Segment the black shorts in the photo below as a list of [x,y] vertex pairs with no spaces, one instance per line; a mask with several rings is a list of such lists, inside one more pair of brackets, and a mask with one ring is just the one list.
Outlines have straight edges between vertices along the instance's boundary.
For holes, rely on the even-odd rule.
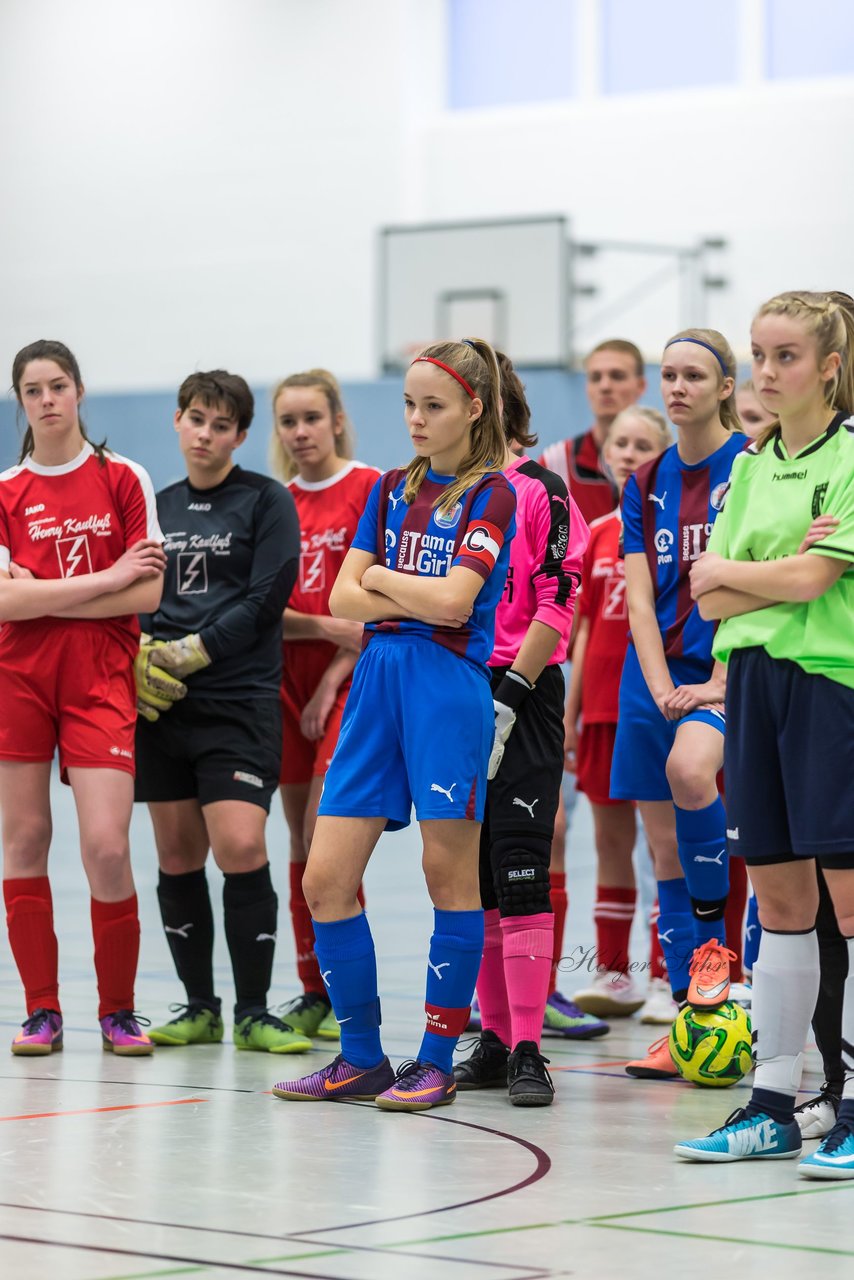
[[135,800],[141,802],[166,802],[197,798],[202,805],[223,800],[241,800],[259,805],[269,813],[272,796],[278,786],[282,744],[281,709],[279,698],[235,700],[186,698],[152,724],[141,717],[137,721]]
[[[521,832],[552,838],[563,775],[564,745],[564,724],[563,717],[565,688],[562,670],[557,664],[546,667],[537,681],[534,689],[521,706],[496,777],[488,783],[484,824],[491,838]],[[492,674],[492,689],[494,694],[507,668],[500,668]]]
[[729,852],[744,856],[747,864],[784,861],[793,858],[819,858],[828,868],[849,866],[854,847],[854,690],[823,676],[808,674],[794,662],[771,658],[762,647],[734,650],[728,665],[726,703],[727,718],[725,784]]

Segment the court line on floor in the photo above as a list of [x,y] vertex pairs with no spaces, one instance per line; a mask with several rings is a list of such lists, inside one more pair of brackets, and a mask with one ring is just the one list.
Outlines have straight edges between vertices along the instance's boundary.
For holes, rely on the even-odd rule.
[[0,1116],[0,1123],[48,1118],[54,1118],[124,1111],[133,1111],[146,1108],[154,1108],[206,1103],[210,1099],[193,1097],[186,1098],[140,1103],[123,1104],[108,1106],[15,1115]]
[[111,1085],[146,1088],[183,1089],[195,1091],[237,1093],[241,1094],[251,1094],[263,1092],[255,1088],[242,1088],[196,1084],[177,1084],[173,1082],[141,1080],[115,1080],[104,1077],[92,1078],[79,1078],[61,1075],[51,1076],[25,1076],[18,1074],[0,1074],[0,1080],[24,1081],[28,1083],[70,1084],[86,1083],[100,1086]]

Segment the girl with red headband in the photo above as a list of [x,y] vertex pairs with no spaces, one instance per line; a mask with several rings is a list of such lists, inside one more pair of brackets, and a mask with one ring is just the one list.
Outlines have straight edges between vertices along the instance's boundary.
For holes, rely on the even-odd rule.
[[[336,750],[329,768],[303,883],[314,924],[315,950],[326,990],[341,1029],[341,1052],[328,1066],[300,1080],[276,1084],[275,1096],[295,1100],[374,1099],[388,1110],[422,1110],[455,1100],[452,1053],[468,1019],[483,946],[483,921],[478,882],[478,849],[495,718],[486,663],[493,649],[495,609],[503,591],[515,521],[515,494],[499,469],[505,456],[499,367],[493,349],[482,340],[433,344],[414,361],[404,380],[404,415],[416,455],[406,468],[390,470],[375,484],[330,598],[332,614],[365,624],[366,643],[355,671]],[[368,921],[356,898],[363,872],[382,832],[408,826],[413,804],[422,832],[424,873],[435,910],[427,973],[425,1034],[416,1058],[394,1071],[382,1049],[375,952]]]

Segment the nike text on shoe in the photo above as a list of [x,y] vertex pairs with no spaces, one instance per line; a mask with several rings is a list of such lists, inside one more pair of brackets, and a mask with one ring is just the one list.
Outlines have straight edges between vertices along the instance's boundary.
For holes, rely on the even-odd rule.
[[839,1094],[829,1089],[825,1083],[818,1095],[795,1108],[794,1114],[804,1139],[821,1139],[828,1135],[836,1124],[840,1101]]
[[544,1012],[543,1035],[560,1036],[567,1039],[586,1040],[606,1035],[610,1030],[609,1024],[593,1015],[584,1012],[573,1002],[556,991],[548,998]]
[[529,1107],[550,1106],[554,1098],[554,1086],[546,1066],[549,1060],[541,1055],[536,1044],[531,1041],[522,1041],[515,1047],[510,1056],[508,1066],[508,1094],[511,1105]]
[[468,1058],[455,1064],[453,1068],[453,1075],[460,1091],[502,1087],[506,1087],[508,1082],[508,1060],[510,1051],[492,1030],[484,1030],[476,1042],[473,1051]]
[[596,974],[590,986],[574,993],[573,1001],[582,1011],[601,1018],[630,1016],[644,1004],[644,996],[630,975],[620,971],[608,971]]
[[736,959],[735,953],[722,946],[715,939],[696,948],[690,966],[690,979],[687,995],[687,1001],[693,1008],[717,1008],[729,999],[730,985],[730,961]]
[[847,1180],[854,1179],[854,1125],[848,1120],[840,1119],[823,1140],[815,1152],[800,1161],[798,1171],[801,1176],[813,1179],[826,1180]]
[[154,1043],[141,1029],[140,1024],[149,1025],[149,1020],[142,1018],[129,1010],[119,1010],[100,1019],[103,1049],[120,1056],[140,1056],[152,1054],[154,1050]]
[[256,1013],[247,1014],[234,1027],[233,1036],[236,1047],[241,1050],[251,1050],[278,1054],[303,1053],[313,1048],[310,1038],[302,1033],[293,1030],[290,1025],[266,1011],[261,1010]]
[[452,1104],[456,1097],[457,1085],[453,1075],[444,1072],[432,1063],[409,1060],[400,1065],[396,1073],[394,1083],[375,1098],[376,1105],[384,1110],[421,1111],[437,1106]]
[[679,1072],[669,1051],[669,1033],[652,1044],[649,1048],[645,1058],[627,1062],[625,1068],[626,1073],[634,1078],[649,1079],[674,1079],[679,1078]]
[[181,1047],[192,1045],[218,1043],[222,1041],[224,1032],[222,1019],[220,1015],[219,1007],[203,1001],[190,1001],[186,1004],[172,1004],[169,1011],[178,1015],[166,1023],[150,1030],[149,1037],[156,1045]]
[[733,1112],[723,1126],[713,1131],[708,1137],[682,1142],[673,1147],[675,1154],[687,1160],[712,1163],[731,1162],[749,1159],[786,1159],[799,1157],[802,1149],[800,1129],[795,1121],[780,1123],[764,1113],[750,1114],[746,1107]]
[[63,1046],[62,1018],[59,1011],[39,1008],[29,1015],[13,1040],[10,1051],[15,1055],[30,1056],[41,1056],[61,1051]]
[[340,1053],[328,1066],[297,1080],[277,1083],[272,1091],[275,1096],[285,1100],[304,1101],[327,1101],[358,1100],[371,1101],[381,1092],[394,1082],[395,1075],[388,1058],[384,1057],[378,1065],[370,1068],[358,1067],[348,1063]]

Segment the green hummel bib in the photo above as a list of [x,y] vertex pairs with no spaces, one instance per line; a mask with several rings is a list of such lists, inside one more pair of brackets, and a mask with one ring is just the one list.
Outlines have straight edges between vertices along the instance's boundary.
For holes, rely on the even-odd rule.
[[807,673],[823,675],[854,689],[854,421],[839,413],[824,434],[793,458],[787,456],[778,430],[759,453],[752,446],[735,459],[723,510],[715,523],[708,549],[728,559],[764,561],[795,555],[811,522],[820,514],[835,516],[840,522],[833,534],[806,552],[852,562],[835,584],[817,600],[802,603],[786,602],[721,621],[714,640],[713,655],[726,663],[732,650],[762,645],[771,657],[797,662]]

